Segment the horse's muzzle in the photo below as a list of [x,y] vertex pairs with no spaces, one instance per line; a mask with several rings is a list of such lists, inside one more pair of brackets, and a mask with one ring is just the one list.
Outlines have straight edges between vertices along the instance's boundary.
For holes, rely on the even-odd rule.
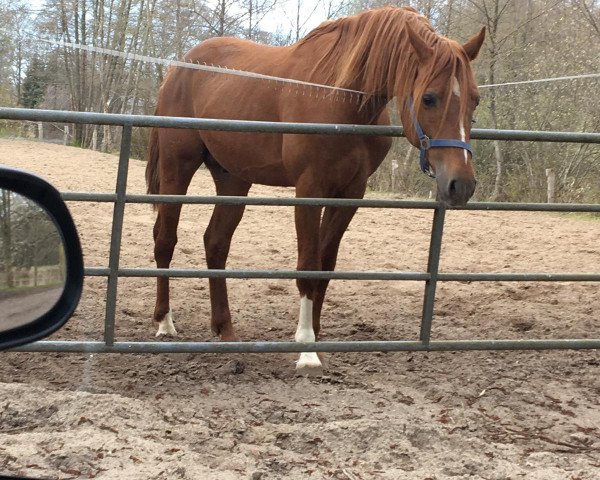
[[463,206],[467,203],[474,193],[477,181],[473,178],[461,178],[459,177],[444,181],[440,178],[438,180],[437,200],[448,206]]

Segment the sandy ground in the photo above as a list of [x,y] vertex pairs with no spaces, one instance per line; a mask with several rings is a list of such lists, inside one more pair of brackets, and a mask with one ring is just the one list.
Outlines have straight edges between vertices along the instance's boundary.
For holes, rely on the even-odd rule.
[[[325,376],[313,379],[294,376],[294,354],[248,355],[101,355],[0,353],[0,473],[26,474],[40,478],[263,479],[296,478],[325,479],[493,479],[600,480],[600,354],[595,351],[557,351],[553,352],[514,352],[330,354]],[[600,222],[579,217],[535,213],[450,211],[447,216],[441,267],[446,272],[600,272]],[[435,339],[510,338],[600,338],[598,285],[593,283],[487,283],[441,283],[438,290],[433,332]],[[417,339],[423,288],[422,282],[333,281],[323,314],[323,339]],[[360,209],[340,250],[339,270],[425,270],[431,211]],[[115,187],[116,157],[73,148],[22,141],[0,140],[0,162],[38,172],[66,191],[111,191]],[[299,302],[293,281],[239,280],[228,283],[234,323],[242,339],[288,340],[294,337]],[[249,207],[235,237],[228,267],[294,268],[296,248],[291,207]],[[155,287],[152,279],[120,279],[116,334],[118,340],[153,340],[155,331],[150,321]],[[172,303],[180,340],[210,340],[207,280],[173,280]],[[87,266],[107,266],[112,205],[73,203],[69,204],[81,234]],[[89,277],[78,312],[54,339],[101,340],[106,280]],[[128,205],[126,211],[121,266],[153,266],[151,234],[153,214],[149,205]],[[182,218],[174,267],[204,267],[202,233],[211,215],[208,206],[185,206]],[[130,193],[144,193],[143,162],[133,160],[128,183]],[[206,194],[214,191],[208,172],[201,170],[193,181],[191,193]],[[252,195],[291,195],[286,189],[254,187]]]

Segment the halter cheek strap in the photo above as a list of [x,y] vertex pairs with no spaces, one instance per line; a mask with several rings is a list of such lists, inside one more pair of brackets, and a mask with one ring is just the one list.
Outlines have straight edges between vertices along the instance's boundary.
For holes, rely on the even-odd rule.
[[460,140],[446,139],[430,139],[423,131],[419,123],[414,109],[412,97],[409,96],[408,103],[414,127],[418,137],[420,153],[420,168],[422,172],[435,179],[435,175],[426,157],[429,149],[437,147],[449,147],[460,148],[466,150],[472,154],[472,148],[470,144]]

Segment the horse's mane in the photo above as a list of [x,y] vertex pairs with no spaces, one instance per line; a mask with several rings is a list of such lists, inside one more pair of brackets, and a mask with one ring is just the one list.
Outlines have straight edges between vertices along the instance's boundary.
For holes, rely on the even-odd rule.
[[[446,68],[450,68],[460,85],[461,115],[464,115],[471,79],[468,66],[469,61],[461,45],[436,33],[428,20],[410,7],[385,7],[332,21],[325,21],[292,47],[299,50],[326,36],[331,38],[314,67],[311,76],[318,74],[321,81],[338,87],[359,90],[367,94],[366,102],[370,96],[385,95],[389,99],[397,97],[398,105],[404,105],[410,94],[414,95],[415,107],[419,107],[421,98],[430,82]],[[428,63],[426,71],[421,70],[417,83],[418,58],[410,43],[406,29],[406,23],[434,50],[434,61]]]

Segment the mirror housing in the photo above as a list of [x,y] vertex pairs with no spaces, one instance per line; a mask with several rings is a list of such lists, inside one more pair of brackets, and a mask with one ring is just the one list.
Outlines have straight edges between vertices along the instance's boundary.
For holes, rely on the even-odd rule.
[[83,285],[83,260],[80,242],[73,220],[65,203],[56,189],[46,181],[35,175],[16,169],[8,167],[0,167],[0,189],[9,190],[34,202],[41,207],[53,222],[62,238],[66,262],[64,287],[60,296],[54,305],[42,315],[25,324],[0,332],[0,350],[14,347],[35,341],[45,337],[62,327],[72,314],[79,302]]

